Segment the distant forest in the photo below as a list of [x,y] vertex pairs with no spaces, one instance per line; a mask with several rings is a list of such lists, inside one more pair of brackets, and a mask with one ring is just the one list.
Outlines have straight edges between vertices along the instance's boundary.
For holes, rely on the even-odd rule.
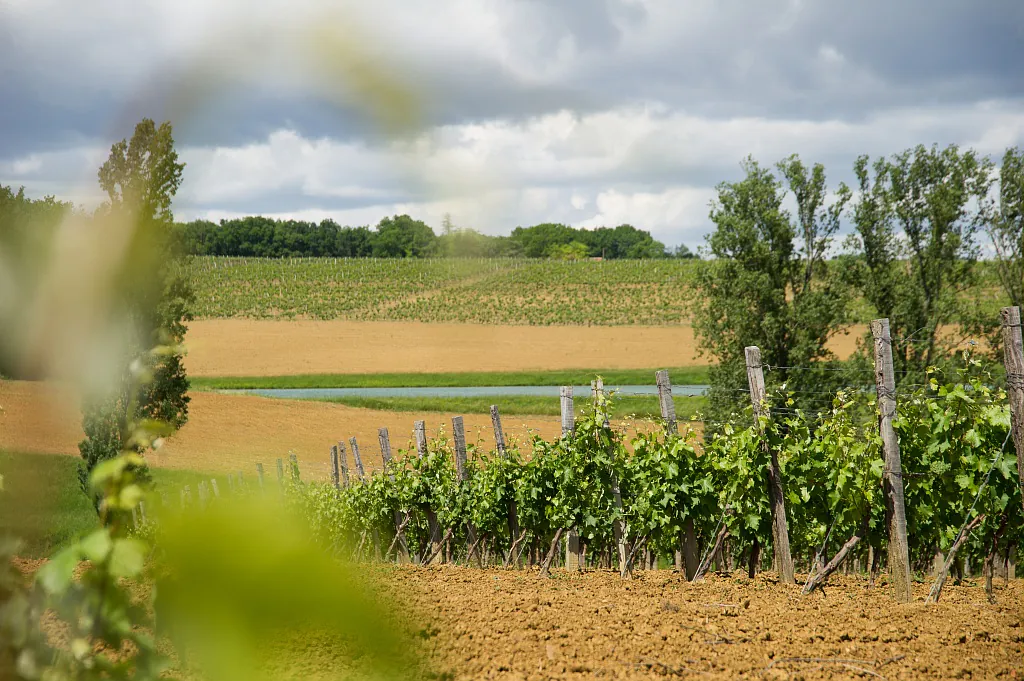
[[563,259],[568,260],[600,257],[608,259],[683,258],[696,257],[684,245],[672,250],[653,238],[650,233],[625,224],[612,228],[583,229],[554,223],[515,228],[509,236],[489,236],[470,229],[454,228],[446,218],[440,235],[426,224],[407,215],[383,218],[375,228],[342,226],[329,219],[319,223],[290,220],[278,220],[257,216],[213,222],[201,220],[175,225],[184,252],[195,255],[262,257],[346,257],[411,258],[434,257],[518,257]]

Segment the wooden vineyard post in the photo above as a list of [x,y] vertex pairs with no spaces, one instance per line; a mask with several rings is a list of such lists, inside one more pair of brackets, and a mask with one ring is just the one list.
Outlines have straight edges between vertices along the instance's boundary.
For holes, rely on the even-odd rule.
[[337,445],[332,445],[330,451],[331,473],[333,486],[337,489],[340,489],[340,480],[339,457]]
[[[490,411],[496,447],[499,457],[504,460],[508,458],[504,434],[502,426],[500,414],[497,405],[490,405]],[[510,536],[510,552],[513,544],[519,536],[519,531],[517,515],[517,506],[514,498],[509,500],[508,507],[508,524]]]
[[[676,567],[686,575],[687,579],[692,579],[697,570],[698,564],[695,527],[692,518],[687,518],[684,525],[683,535],[680,540],[680,549],[676,551]],[[667,433],[673,435],[678,433],[678,427],[669,374],[667,370],[656,371],[656,383],[658,391],[661,413]]]
[[290,473],[292,481],[295,483],[299,482],[300,477],[299,470],[299,466],[296,453],[289,453]]
[[[795,583],[794,568],[790,548],[783,487],[777,452],[769,451],[770,460],[767,473],[769,497],[772,510],[774,560],[781,582],[787,584]],[[766,395],[760,349],[755,346],[745,347],[745,355],[748,381],[757,429],[761,430],[761,418],[764,413]],[[768,448],[767,439],[761,438],[762,447]]]
[[[453,437],[455,452],[455,459],[457,478],[460,487],[465,485],[467,478],[467,448],[465,436],[464,420],[462,416],[454,416],[452,419]],[[467,523],[467,546],[472,547],[476,545],[476,532],[471,523]],[[467,563],[471,557],[467,555]]]
[[672,395],[671,383],[668,372],[665,370],[656,371],[656,382],[658,391],[661,414],[665,425],[666,431],[673,434],[678,432],[676,417],[675,407]]
[[565,436],[574,430],[574,422],[575,418],[573,404],[573,390],[572,386],[562,386],[560,390],[561,431],[563,436]]
[[[575,420],[573,386],[562,386],[560,392],[561,428],[563,437],[568,436],[574,430]],[[574,528],[567,528],[566,538],[565,566],[567,571],[574,572],[581,569],[582,555],[581,544],[578,531]]]
[[497,405],[490,405],[490,412],[497,454],[502,458],[506,458],[506,446],[504,434],[502,427],[500,415]]
[[349,478],[349,473],[346,448],[344,441],[339,440],[337,446],[340,472],[342,485],[348,487],[350,483]]
[[[399,562],[408,562],[409,558],[408,547],[403,534],[404,527],[409,523],[408,514],[396,509],[394,515],[396,534],[396,539],[398,543],[398,550]],[[390,479],[394,482],[394,474],[389,471],[390,465],[393,459],[388,430],[385,426],[378,429],[379,444],[381,449],[383,466]]]
[[[428,541],[429,549],[425,556],[433,556],[440,550],[441,534],[436,515],[436,514],[428,503],[424,508],[428,523],[428,529],[429,537]],[[414,423],[414,435],[418,458],[422,459],[426,457],[428,453],[428,447],[426,433],[425,422],[421,420]]]
[[1004,360],[1007,377],[1007,389],[1010,408],[1012,437],[1016,452],[1018,467],[1018,482],[1024,503],[1024,344],[1022,344],[1022,333],[1020,308],[1015,306],[1001,308],[1002,334],[1004,349]]
[[357,472],[360,479],[365,478],[365,470],[360,455],[357,440],[355,437],[349,438],[349,443],[352,449],[353,457]]
[[264,468],[262,462],[256,464],[257,470],[258,482],[261,493],[264,491]]
[[284,484],[284,473],[283,458],[276,458],[276,467],[277,477],[279,488],[283,490]]
[[[629,549],[626,542],[628,529],[620,518],[615,518],[612,525],[613,535],[619,562],[620,576],[625,579],[632,579],[632,563],[629,557]],[[603,379],[598,376],[591,384],[592,398],[601,410],[603,414],[603,428],[610,428],[606,399],[605,399]],[[617,511],[621,515],[623,510],[623,506],[620,489],[616,472],[613,468],[610,472],[610,479],[613,502]],[[612,561],[611,554],[609,556],[609,565]]]
[[211,488],[213,493],[213,498],[219,498],[220,494],[218,484],[215,478],[210,479]]
[[383,467],[386,469],[388,465],[392,460],[392,454],[388,430],[386,427],[378,428],[378,438],[381,451]]
[[870,322],[874,343],[875,377],[879,414],[879,431],[883,442],[884,460],[884,471],[883,484],[888,520],[888,565],[896,599],[905,602],[911,601],[911,584],[908,543],[904,501],[904,493],[899,445],[893,426],[893,420],[896,414],[895,385],[889,319],[878,319]]

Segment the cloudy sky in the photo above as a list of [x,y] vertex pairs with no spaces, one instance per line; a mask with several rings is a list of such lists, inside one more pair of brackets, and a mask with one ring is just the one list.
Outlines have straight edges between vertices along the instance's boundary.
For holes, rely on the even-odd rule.
[[826,164],[831,181],[851,180],[851,162],[859,153],[888,154],[916,144],[958,143],[995,156],[1024,139],[1024,4],[1018,0],[742,0],[389,0],[334,4],[312,0],[174,0],[0,0],[0,183],[89,204],[96,201],[95,171],[113,140],[127,136],[141,116],[172,120],[186,171],[174,208],[179,220],[257,214],[318,220],[329,216],[343,224],[375,224],[383,215],[407,212],[437,227],[446,211],[456,224],[500,235],[517,226],[554,220],[584,226],[635,224],[669,244],[699,245],[708,229],[708,204],[718,182],[737,178],[745,155],[772,163],[791,153]]

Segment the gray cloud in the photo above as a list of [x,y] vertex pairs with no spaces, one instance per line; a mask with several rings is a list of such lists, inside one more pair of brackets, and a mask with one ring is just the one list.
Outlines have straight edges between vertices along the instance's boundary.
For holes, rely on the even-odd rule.
[[[192,155],[178,204],[179,213],[300,213],[314,209],[353,216],[418,206],[428,213],[454,207],[490,231],[547,217],[582,222],[620,219],[631,209],[654,230],[689,240],[707,211],[699,200],[719,181],[738,176],[740,158],[750,153],[770,163],[793,151],[827,164],[832,178],[846,180],[855,153],[885,154],[919,142],[977,144],[988,154],[1024,139],[1024,4],[1011,0],[973,4],[950,0],[836,2],[804,0],[726,3],[715,0],[520,0],[499,3],[395,0],[341,7],[360,22],[338,21],[371,59],[418,95],[424,129],[409,142],[428,147],[413,160],[426,177],[494,175],[489,188],[442,191],[387,168],[399,163],[398,152],[365,116],[309,77],[310,65],[294,55],[310,41],[322,3],[301,1],[136,3],[130,12],[114,0],[0,3],[0,181],[55,191],[93,178],[84,149],[104,149],[143,116],[172,116],[179,145]],[[250,147],[262,149],[259,163],[225,163],[202,151],[223,147],[243,156]],[[500,192],[500,208],[481,208],[469,207],[475,193]],[[280,130],[293,131],[296,141],[267,143]],[[319,139],[336,145],[325,151],[312,148]]]

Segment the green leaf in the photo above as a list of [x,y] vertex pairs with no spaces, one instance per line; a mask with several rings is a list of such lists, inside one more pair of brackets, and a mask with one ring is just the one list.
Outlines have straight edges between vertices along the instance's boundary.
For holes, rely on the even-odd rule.
[[104,561],[108,556],[112,546],[109,530],[106,528],[101,528],[88,535],[79,542],[78,546],[81,557],[94,563],[98,563]]
[[117,539],[114,543],[110,563],[110,572],[113,577],[133,577],[141,573],[148,548],[145,542],[137,539]]
[[80,561],[78,545],[72,545],[59,552],[48,561],[36,574],[36,580],[47,593],[54,594],[64,593],[73,579],[73,573]]

